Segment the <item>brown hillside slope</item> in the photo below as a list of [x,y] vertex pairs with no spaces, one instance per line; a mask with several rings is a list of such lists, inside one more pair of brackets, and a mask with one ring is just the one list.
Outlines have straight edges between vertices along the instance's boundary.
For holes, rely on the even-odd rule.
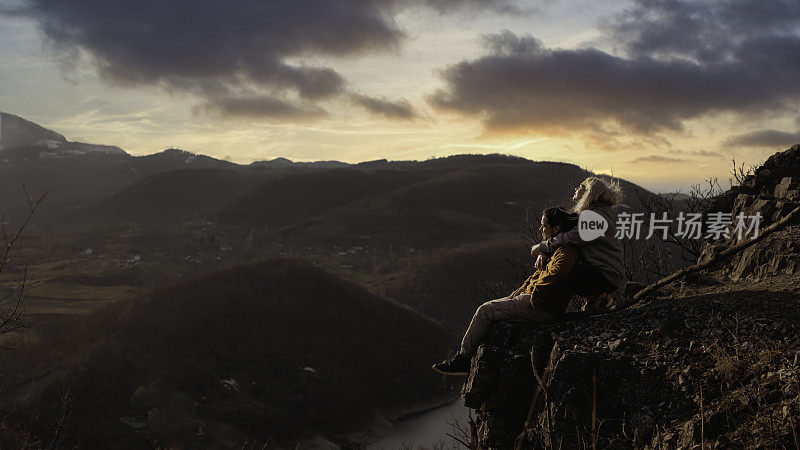
[[135,181],[120,191],[112,194],[107,198],[74,212],[66,218],[83,223],[108,222],[147,223],[176,221],[184,216],[213,208],[233,195],[263,180],[263,175],[250,171],[231,169],[199,169],[186,169],[156,173]]
[[210,216],[224,224],[262,228],[266,225],[269,228],[290,225],[363,198],[379,195],[385,192],[419,180],[425,177],[424,173],[414,173],[407,171],[370,171],[348,168],[322,169],[294,174],[263,182],[230,198],[212,212]]
[[[282,231],[287,236],[296,236],[307,242],[326,241],[345,235],[368,235],[379,240],[418,247],[492,240],[509,233],[518,234],[524,227],[524,221],[529,207],[536,215],[547,206],[568,205],[576,186],[591,173],[571,164],[529,161],[524,162],[480,164],[471,159],[472,164],[391,190],[383,194],[368,197],[318,215],[301,224],[292,226]],[[634,191],[637,187],[630,182],[620,181],[628,204],[635,209],[639,207]]]
[[333,434],[358,428],[379,409],[412,403],[437,395],[440,380],[430,371],[429,362],[442,355],[451,336],[433,322],[415,312],[314,267],[296,260],[276,259],[224,270],[155,292],[147,298],[115,305],[67,328],[42,337],[41,344],[13,354],[3,354],[5,406],[24,395],[39,398],[29,390],[38,383],[47,384],[41,401],[28,407],[32,410],[40,409],[50,394],[70,385],[76,403],[70,423],[72,437],[81,436],[82,444],[97,448],[143,444],[145,436],[137,432],[137,424],[152,422],[151,444],[191,447],[200,444],[220,448],[240,447],[245,437],[260,443],[270,438],[290,445],[296,437],[309,433]]

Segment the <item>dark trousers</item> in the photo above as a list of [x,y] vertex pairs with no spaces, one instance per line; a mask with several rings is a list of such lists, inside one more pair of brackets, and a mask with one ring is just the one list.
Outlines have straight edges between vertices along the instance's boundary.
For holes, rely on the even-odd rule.
[[586,298],[593,297],[603,293],[610,293],[616,290],[618,287],[609,282],[598,268],[580,263],[574,266],[570,274],[568,283],[572,292],[579,296]]

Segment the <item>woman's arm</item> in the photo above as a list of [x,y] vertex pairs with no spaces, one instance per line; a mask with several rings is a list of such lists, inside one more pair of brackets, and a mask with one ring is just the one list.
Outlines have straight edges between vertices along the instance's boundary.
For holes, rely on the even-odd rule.
[[578,225],[565,233],[559,233],[547,240],[541,242],[538,246],[538,252],[546,255],[550,255],[558,248],[567,245],[581,246],[587,244],[587,241],[583,241],[580,236]]
[[[545,255],[551,255],[556,249],[565,245],[570,245],[579,247],[590,243],[594,241],[585,241],[581,238],[579,230],[580,224],[580,220],[577,225],[567,232],[559,233],[535,246],[536,253],[532,247],[532,254],[537,253],[541,253]],[[606,207],[595,206],[587,209],[599,215],[608,222],[609,228],[605,231],[613,236],[614,230],[615,215],[607,210]]]

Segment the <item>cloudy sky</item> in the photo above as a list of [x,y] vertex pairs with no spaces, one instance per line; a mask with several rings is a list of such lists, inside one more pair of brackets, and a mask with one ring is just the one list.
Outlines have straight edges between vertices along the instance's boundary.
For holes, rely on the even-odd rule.
[[721,0],[716,2],[675,0],[264,0],[217,1],[203,0],[0,0],[0,110],[22,116],[62,133],[70,140],[121,146],[134,156],[174,147],[243,163],[281,156],[300,161],[332,159],[351,162],[379,159],[418,159],[462,153],[507,153],[533,159],[571,162],[599,173],[611,173],[659,191],[685,188],[716,175],[727,184],[732,159],[752,165],[800,140],[800,5],[797,1]]

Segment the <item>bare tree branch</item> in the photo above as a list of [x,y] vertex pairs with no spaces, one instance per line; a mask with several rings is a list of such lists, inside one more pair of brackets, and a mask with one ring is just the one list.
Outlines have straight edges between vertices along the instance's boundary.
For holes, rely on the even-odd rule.
[[[23,328],[31,327],[31,322],[24,310],[24,295],[27,288],[34,286],[41,280],[32,283],[29,277],[29,266],[27,262],[23,266],[21,278],[16,280],[15,293],[6,295],[0,300],[0,305],[5,305],[4,309],[0,311],[0,336],[5,336]],[[0,273],[6,271],[11,263],[19,257],[23,248],[23,232],[35,212],[50,191],[46,190],[35,200],[31,197],[25,185],[22,185],[29,211],[15,232],[10,237],[4,215],[0,225],[3,241],[2,256],[0,260]],[[23,341],[19,339],[16,343],[9,345],[5,343],[0,344],[0,348],[11,349],[19,347]]]
[[21,236],[24,229],[36,210],[49,192],[48,190],[42,193],[36,201],[32,202],[28,196],[27,190],[23,184],[23,188],[25,191],[26,199],[28,202],[29,210],[21,225],[10,240],[8,237],[4,220],[2,230],[4,241],[4,247],[2,259],[0,259],[0,273],[4,270],[6,266],[13,258],[9,260],[9,254],[17,241]]

